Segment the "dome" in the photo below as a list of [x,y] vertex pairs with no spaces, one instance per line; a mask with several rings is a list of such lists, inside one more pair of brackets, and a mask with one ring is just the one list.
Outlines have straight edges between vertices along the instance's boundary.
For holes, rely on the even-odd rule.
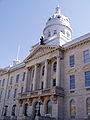
[[56,24],[60,25],[64,25],[70,28],[71,30],[69,19],[63,15],[62,16],[61,12],[59,4],[56,8],[56,10],[55,14],[50,17],[49,18],[47,22],[46,23],[46,27],[44,28],[46,28],[51,25]]

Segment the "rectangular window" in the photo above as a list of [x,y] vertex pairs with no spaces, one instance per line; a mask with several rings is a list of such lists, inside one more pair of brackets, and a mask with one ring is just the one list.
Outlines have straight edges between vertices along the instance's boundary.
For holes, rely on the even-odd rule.
[[70,90],[76,89],[75,88],[75,75],[71,75],[70,78]]
[[0,98],[0,102],[1,102],[3,94],[3,91],[1,91]]
[[22,86],[21,91],[21,95],[24,91],[24,88]]
[[8,94],[8,101],[10,98],[10,93],[11,91],[9,89]]
[[19,81],[19,74],[17,74],[16,81],[17,84]]
[[4,87],[5,83],[5,79],[3,79],[2,87]]
[[13,76],[11,76],[10,81],[10,86],[11,84],[12,86]]
[[70,58],[70,67],[74,67],[75,62],[74,57],[74,55],[71,55]]
[[15,89],[14,96],[14,100],[16,100],[17,93],[17,89]]
[[1,85],[1,79],[0,81],[0,87]]
[[89,50],[85,50],[87,51],[84,51],[84,63],[88,63],[90,60],[89,54]]
[[42,82],[41,89],[43,89],[43,80]]
[[23,82],[25,80],[26,72],[24,72],[23,75]]
[[56,79],[54,79],[53,82],[53,86],[56,86]]
[[90,86],[90,71],[86,71],[88,72],[85,72],[85,85],[86,87]]

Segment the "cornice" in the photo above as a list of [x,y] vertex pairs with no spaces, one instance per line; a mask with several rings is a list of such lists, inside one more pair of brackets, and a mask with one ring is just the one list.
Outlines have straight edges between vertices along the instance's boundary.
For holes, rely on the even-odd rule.
[[69,46],[64,48],[65,52],[67,50],[74,49],[76,47],[86,44],[90,42],[90,36],[89,38],[82,40],[78,42],[71,44],[73,45],[69,45]]

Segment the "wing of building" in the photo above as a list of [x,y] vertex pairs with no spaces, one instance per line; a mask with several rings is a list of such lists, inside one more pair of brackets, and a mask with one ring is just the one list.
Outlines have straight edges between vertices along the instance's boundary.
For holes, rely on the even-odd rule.
[[22,63],[17,62],[19,61],[14,61],[14,65],[3,69],[0,69],[0,118],[6,120],[14,119],[15,120],[69,120],[73,119],[82,120],[89,120],[90,116],[90,33],[84,35],[74,40],[72,40],[72,28],[71,30],[69,19],[63,15],[62,14],[59,6],[57,6],[56,9],[55,13],[50,17],[49,18],[43,31],[43,36],[40,40],[40,43],[34,45],[30,51],[30,54],[26,57]]

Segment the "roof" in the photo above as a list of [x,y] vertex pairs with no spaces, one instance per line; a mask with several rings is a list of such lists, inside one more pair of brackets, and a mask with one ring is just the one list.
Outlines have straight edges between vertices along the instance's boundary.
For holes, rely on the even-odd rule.
[[61,47],[66,48],[73,45],[86,39],[90,38],[90,33],[88,33],[75,39],[69,42],[68,42]]

